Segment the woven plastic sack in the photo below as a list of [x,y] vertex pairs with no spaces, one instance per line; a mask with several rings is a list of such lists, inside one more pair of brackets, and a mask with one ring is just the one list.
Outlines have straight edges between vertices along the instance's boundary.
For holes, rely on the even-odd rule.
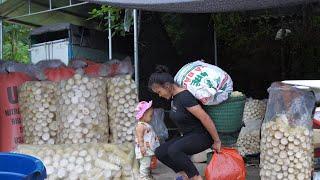
[[58,68],[62,66],[66,66],[65,65],[61,60],[55,59],[51,59],[53,60],[45,60],[39,61],[39,62],[35,64],[38,68],[42,69],[51,68]]
[[80,60],[76,59],[78,60],[72,60],[69,66],[70,67],[74,68],[75,69],[80,69],[81,67],[81,69],[86,67],[88,65],[86,61],[85,63],[85,60]]
[[57,139],[58,131],[58,125],[56,119],[56,102],[57,94],[56,96],[57,88],[57,83],[49,81],[30,81],[23,84],[19,90],[19,99],[20,109],[21,115],[23,119],[22,124],[23,124],[24,134],[25,143],[30,144],[52,144],[56,143]]
[[103,75],[103,69],[105,65],[98,63],[94,64],[92,64],[87,66],[87,67],[84,68],[84,72],[87,76],[92,77],[102,77]]
[[245,127],[242,127],[237,142],[237,148],[239,152],[242,156],[250,155],[259,153],[260,151],[260,130],[262,122],[262,118],[261,120],[257,120],[253,119],[254,120],[248,120],[245,125]]
[[76,74],[75,76],[67,80],[60,81],[58,84],[57,97],[58,106],[57,107],[57,121],[60,129],[57,142],[65,144],[91,142],[106,142],[109,136],[108,131],[109,128],[108,123],[107,109],[106,94],[106,81],[101,78],[89,78],[84,75]]
[[150,124],[153,128],[157,136],[159,137],[160,141],[160,142],[164,142],[168,137],[169,136],[167,127],[166,126],[164,123],[164,119],[165,113],[164,115],[164,110],[160,108],[155,108],[157,109],[154,109],[153,117],[151,122],[150,123]]
[[107,97],[108,113],[110,128],[110,142],[115,143],[132,142],[134,139],[134,128],[136,124],[135,113],[135,107],[138,102],[137,90],[135,82],[134,82],[129,74],[125,76],[118,76],[110,78],[106,78],[107,84]]
[[93,62],[88,60],[82,59],[77,59],[72,61],[69,67],[71,67],[79,72],[80,71],[81,71],[86,75],[90,77],[101,77],[106,75],[104,73],[106,68],[104,64],[98,63]]
[[27,75],[33,79],[41,80],[41,77],[40,70],[36,67],[34,65],[28,64],[24,64],[11,61],[7,61],[3,63],[0,68],[0,72],[18,72],[27,74]]
[[6,72],[5,71],[5,69],[3,65],[5,62],[6,61],[0,60],[0,73]]
[[18,88],[24,83],[31,80],[31,77],[24,73],[18,72],[11,72],[7,73],[0,73],[0,132],[0,151],[10,151],[16,148],[17,144],[24,142],[21,121],[22,121],[20,112],[19,107],[20,109],[18,98]]
[[47,80],[57,82],[71,78],[76,72],[73,68],[69,67],[65,67],[67,66],[62,62],[60,60],[56,60],[54,59],[52,60],[46,60],[38,62],[35,66],[40,70],[40,76],[45,78],[40,79],[42,80]]
[[119,75],[125,75],[130,74],[130,76],[133,72],[133,69],[130,58],[128,57],[126,57],[126,58],[120,61],[121,60],[114,60],[108,61],[108,62],[103,65],[105,65],[102,70],[101,72],[102,74],[100,75],[107,77],[111,77]]
[[175,82],[179,85],[187,89],[199,100],[205,105],[216,105],[226,100],[233,91],[233,83],[231,77],[224,71],[218,67],[213,65],[208,64],[201,61],[195,61],[184,66],[180,69],[174,78]]
[[206,179],[211,180],[245,180],[246,176],[246,171],[245,164],[242,158],[239,153],[235,149],[229,148],[223,148],[220,153],[214,153],[210,162],[206,168],[205,173],[205,175]]

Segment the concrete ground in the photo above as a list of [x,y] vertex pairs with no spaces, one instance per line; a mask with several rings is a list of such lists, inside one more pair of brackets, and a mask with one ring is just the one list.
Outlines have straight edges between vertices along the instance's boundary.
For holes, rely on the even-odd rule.
[[[153,170],[152,173],[155,179],[158,180],[173,180],[175,176],[175,174],[173,171],[163,164],[159,162],[158,161],[158,165],[157,169]],[[259,168],[256,166],[247,166],[247,180],[260,180],[259,173]],[[206,164],[204,163],[195,163],[196,166],[198,170],[201,174],[203,177]]]

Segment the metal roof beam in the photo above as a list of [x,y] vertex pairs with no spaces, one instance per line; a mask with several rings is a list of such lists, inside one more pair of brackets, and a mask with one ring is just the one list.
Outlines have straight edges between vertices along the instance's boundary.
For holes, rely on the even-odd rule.
[[5,18],[6,18],[6,16],[10,14],[16,10],[16,9],[20,8],[26,4],[24,3],[26,2],[22,1],[16,5],[10,10],[6,12],[7,13],[2,16]]
[[69,8],[71,7],[80,6],[86,4],[88,4],[88,2],[83,2],[79,3],[66,6],[55,8],[53,8],[50,10],[51,9],[47,10],[41,11],[33,13],[29,13],[24,15],[16,16],[14,17],[6,18],[6,20],[9,20],[21,18],[35,15],[46,13],[56,11],[63,9]]
[[32,27],[41,27],[41,25],[28,22],[15,19],[10,19],[12,20],[7,20],[5,21],[10,22],[24,25]]
[[[57,11],[61,12],[62,12],[62,13],[71,15],[79,17],[85,19],[89,17],[82,16],[78,14],[71,12],[61,9]],[[47,7],[46,4],[39,2],[32,2],[32,3],[43,7]],[[70,5],[71,4],[67,5],[70,6]]]

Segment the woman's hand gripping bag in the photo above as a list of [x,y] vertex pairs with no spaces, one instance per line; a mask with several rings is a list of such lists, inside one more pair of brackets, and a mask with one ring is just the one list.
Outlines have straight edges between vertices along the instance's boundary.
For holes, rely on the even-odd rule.
[[245,180],[246,176],[246,173],[245,164],[241,156],[237,151],[237,150],[230,148],[223,148],[220,153],[214,153],[210,162],[207,167],[205,171],[205,174],[206,180]]

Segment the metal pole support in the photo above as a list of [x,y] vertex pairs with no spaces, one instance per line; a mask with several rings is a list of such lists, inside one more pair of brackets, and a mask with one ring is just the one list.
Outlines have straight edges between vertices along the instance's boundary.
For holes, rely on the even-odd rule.
[[218,54],[217,49],[217,39],[216,32],[214,29],[214,49],[215,55],[214,53],[215,59],[215,65],[218,66],[218,59],[217,52]]
[[108,34],[109,48],[109,60],[112,60],[112,37],[111,22],[111,13],[109,10],[108,15]]
[[3,21],[1,17],[0,19],[0,59],[3,59],[3,40],[4,42],[3,37]]
[[138,14],[137,9],[135,9],[133,10],[134,24],[134,59],[135,75],[135,80],[138,92],[139,95],[139,67],[138,50],[138,16],[137,16]]

